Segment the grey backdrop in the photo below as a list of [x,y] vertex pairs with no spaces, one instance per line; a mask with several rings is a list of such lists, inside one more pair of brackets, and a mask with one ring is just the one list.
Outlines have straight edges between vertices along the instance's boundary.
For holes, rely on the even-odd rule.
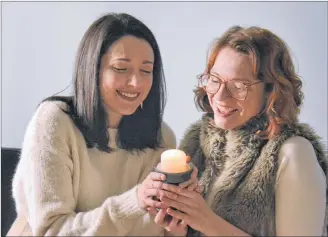
[[[107,12],[127,12],[143,20],[153,31],[159,43],[163,58],[168,90],[168,101],[164,119],[174,130],[179,141],[188,125],[202,115],[194,107],[192,91],[196,84],[196,75],[204,70],[206,55],[212,40],[234,24],[245,26],[255,25],[267,28],[278,34],[291,48],[298,71],[304,82],[305,101],[300,118],[303,122],[310,123],[327,142],[327,2],[171,2],[93,2],[2,2],[2,9],[2,122],[2,147],[20,147],[26,127],[38,104],[42,99],[60,91],[70,84],[75,54],[80,40],[87,27],[98,17]],[[70,86],[63,94],[68,94],[72,88]]]

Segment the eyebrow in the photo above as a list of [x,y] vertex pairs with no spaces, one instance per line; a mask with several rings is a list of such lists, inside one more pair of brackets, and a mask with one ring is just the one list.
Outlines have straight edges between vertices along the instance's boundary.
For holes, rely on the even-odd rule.
[[[230,80],[237,80],[250,82],[252,81],[246,78],[240,78],[236,77],[238,78],[233,78]],[[210,70],[210,74],[214,75],[218,77],[219,77],[220,80],[221,78],[221,77],[218,73],[214,72],[211,72]]]
[[[113,61],[120,61],[131,62],[131,60],[127,58],[118,58]],[[153,65],[154,63],[153,62],[148,60],[145,60],[141,63],[144,64],[149,64]]]

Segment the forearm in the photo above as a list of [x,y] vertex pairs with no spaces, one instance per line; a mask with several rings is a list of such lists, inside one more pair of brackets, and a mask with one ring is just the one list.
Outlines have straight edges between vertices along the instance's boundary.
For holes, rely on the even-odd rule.
[[175,234],[166,230],[164,232],[164,236],[173,237],[184,237],[187,235],[185,234]]
[[228,222],[219,216],[214,213],[213,212],[213,217],[212,215],[211,221],[207,222],[209,226],[204,226],[204,230],[200,232],[202,232],[205,236],[251,236]]
[[135,187],[121,195],[108,198],[100,207],[86,212],[80,212],[76,213],[72,211],[62,202],[43,202],[41,203],[30,198],[29,199],[29,205],[38,207],[35,209],[30,209],[29,214],[29,218],[31,221],[31,227],[34,234],[39,236],[44,235],[56,236],[67,235],[119,235],[126,235],[135,224],[138,218],[140,217],[145,213],[138,206]]

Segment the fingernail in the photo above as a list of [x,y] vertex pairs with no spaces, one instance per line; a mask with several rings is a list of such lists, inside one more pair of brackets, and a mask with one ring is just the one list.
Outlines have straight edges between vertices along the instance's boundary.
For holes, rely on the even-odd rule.
[[163,180],[167,179],[166,178],[165,175],[162,175],[161,178]]

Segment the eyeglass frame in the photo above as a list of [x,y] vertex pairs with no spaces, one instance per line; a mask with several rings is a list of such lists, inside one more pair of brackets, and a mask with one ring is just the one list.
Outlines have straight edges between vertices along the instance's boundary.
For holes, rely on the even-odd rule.
[[215,77],[217,79],[220,81],[220,84],[216,92],[211,93],[206,90],[206,86],[201,86],[207,93],[212,94],[216,94],[219,90],[221,87],[223,83],[224,85],[226,90],[230,96],[232,98],[236,100],[242,101],[247,99],[249,88],[250,87],[253,85],[259,84],[264,82],[260,80],[258,80],[252,83],[243,82],[239,80],[240,82],[244,84],[246,90],[246,94],[244,99],[238,99],[234,97],[226,85],[229,81],[224,81],[217,76],[210,73],[203,73],[198,75],[197,76],[198,82],[201,83],[201,78],[206,75]]

